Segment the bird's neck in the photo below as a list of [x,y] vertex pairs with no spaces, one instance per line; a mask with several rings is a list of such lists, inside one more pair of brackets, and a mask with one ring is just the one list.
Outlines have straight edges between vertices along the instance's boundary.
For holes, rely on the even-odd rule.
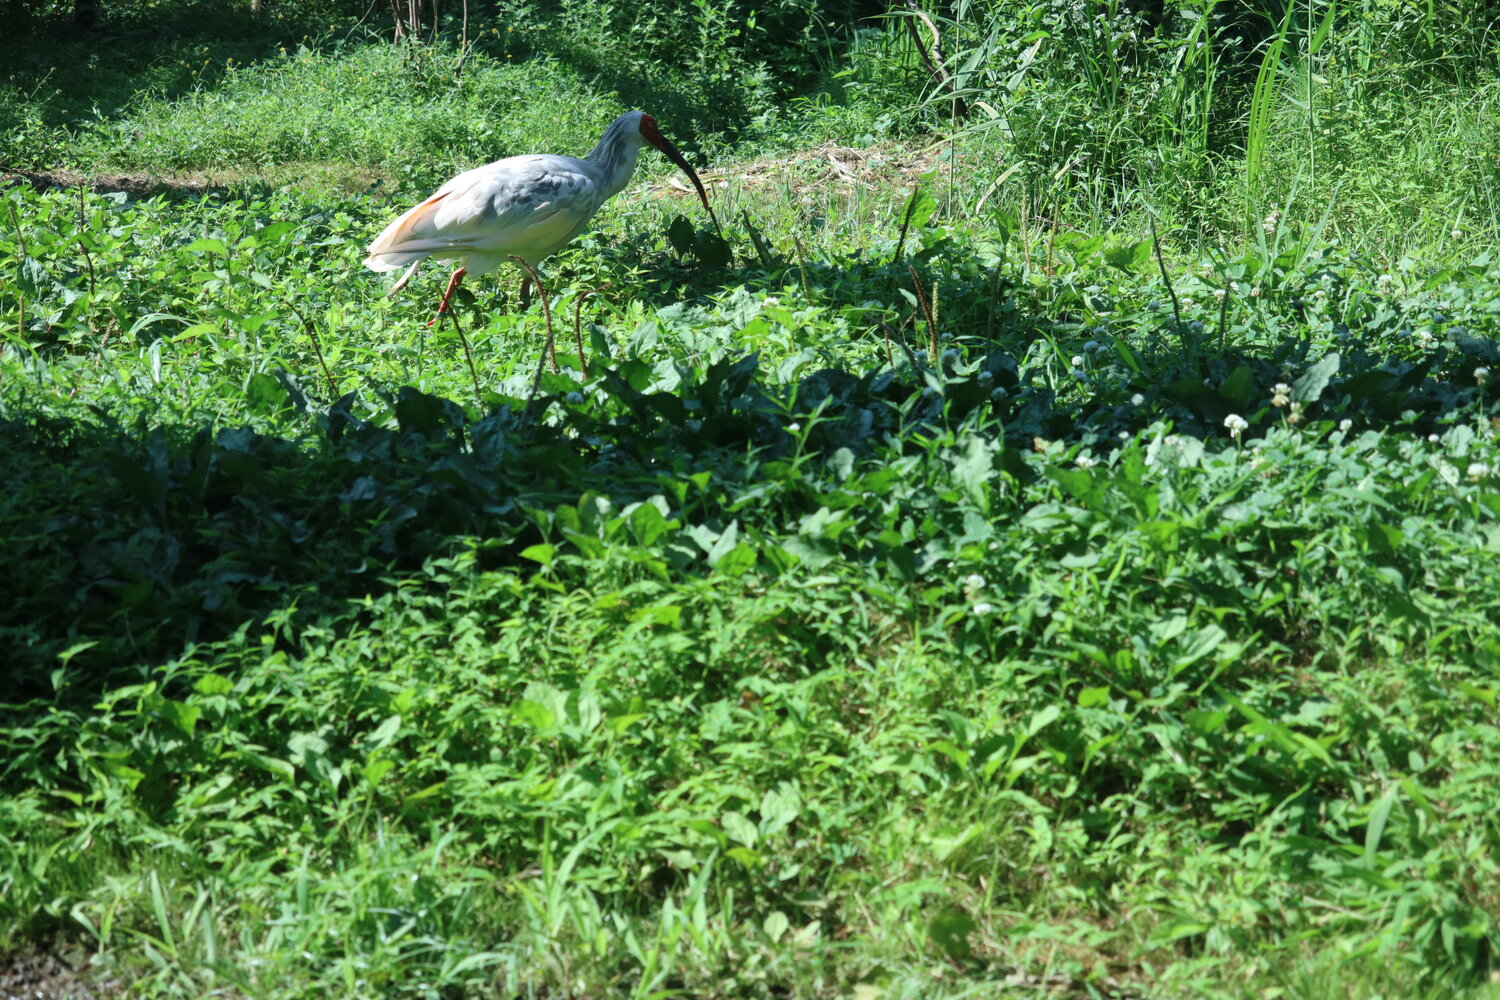
[[607,199],[625,187],[632,175],[641,143],[619,130],[611,128],[587,156],[588,161],[598,164],[602,176],[601,185]]

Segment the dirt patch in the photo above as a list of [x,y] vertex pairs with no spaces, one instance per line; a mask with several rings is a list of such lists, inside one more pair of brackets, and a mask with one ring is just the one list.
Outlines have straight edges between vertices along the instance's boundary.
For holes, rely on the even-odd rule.
[[27,183],[39,191],[84,187],[97,193],[112,193],[123,192],[132,197],[141,198],[164,194],[175,196],[199,196],[215,187],[206,177],[165,178],[145,173],[117,174],[80,174],[65,170],[43,170],[39,171],[19,170],[0,167],[0,186],[8,187]]
[[82,188],[99,193],[124,193],[131,198],[146,198],[162,195],[172,198],[196,199],[211,194],[228,194],[258,189],[298,188],[312,192],[336,192],[349,193],[390,190],[391,178],[380,170],[343,164],[296,162],[249,169],[222,169],[166,176],[143,172],[113,173],[81,173],[64,169],[30,170],[0,166],[0,189],[27,183],[38,191]]
[[[115,173],[81,173],[64,169],[26,170],[0,165],[0,189],[26,183],[38,190],[86,188],[97,193],[124,193],[131,198],[168,197],[196,198],[208,194],[241,190],[248,186],[294,187],[312,191],[368,192],[394,190],[393,179],[382,171],[343,164],[290,163],[252,170],[225,170],[167,176],[143,172]],[[891,144],[859,149],[829,143],[795,153],[757,159],[703,171],[700,176],[707,187],[723,189],[733,185],[742,189],[774,188],[799,194],[832,186],[909,187],[916,177],[937,166],[946,148],[942,145],[925,149],[905,149]],[[675,174],[648,187],[648,195],[662,195],[670,190],[694,193],[686,181]]]
[[103,1000],[124,996],[123,984],[109,979],[101,979],[90,969],[87,955],[82,953],[55,954],[51,952],[0,957],[0,1000]]
[[[863,186],[908,186],[918,176],[935,168],[947,147],[943,146],[919,150],[882,146],[858,149],[830,143],[793,154],[764,158],[702,172],[700,176],[706,187],[727,187],[732,184],[743,189],[774,187],[797,194],[834,185],[846,187]],[[673,188],[691,193],[689,183],[675,174],[652,186],[654,190]]]

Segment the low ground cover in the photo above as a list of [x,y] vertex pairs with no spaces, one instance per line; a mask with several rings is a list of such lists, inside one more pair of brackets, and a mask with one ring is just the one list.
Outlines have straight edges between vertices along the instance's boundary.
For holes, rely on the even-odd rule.
[[[474,131],[497,80],[547,80],[563,114],[543,139],[576,150],[626,99],[546,60],[540,21],[509,68],[499,48],[415,103],[387,96],[402,53],[358,45],[265,52],[191,93],[142,92],[127,109],[80,127],[37,98],[11,119],[70,152],[13,166],[246,172],[157,196],[15,185],[0,191],[0,423],[4,721],[0,728],[0,947],[26,969],[78,962],[94,985],[159,996],[1453,997],[1494,995],[1497,698],[1500,694],[1500,280],[1482,148],[1448,144],[1449,173],[1404,192],[1397,176],[1444,136],[1441,94],[1466,93],[1477,124],[1492,78],[1438,73],[1401,92],[1414,138],[1367,174],[1322,168],[1322,131],[1274,133],[1252,186],[1231,156],[1166,192],[1133,163],[1014,158],[1071,91],[1062,74],[1011,107],[1010,130],[909,139],[932,114],[893,99],[905,77],[879,62],[906,33],[863,37],[794,107],[698,144],[732,254],[726,261],[685,193],[646,174],[546,269],[550,309],[517,310],[509,273],[460,293],[455,325],[427,326],[440,267],[397,296],[360,265],[363,248],[416,189],[521,137]],[[1391,89],[1324,112],[1373,150]],[[340,127],[299,145],[293,132],[322,109]],[[327,170],[308,188],[278,181],[310,159]],[[1321,62],[1314,89],[1352,83]],[[413,145],[380,152],[407,121]],[[1276,111],[1307,126],[1306,101]]]

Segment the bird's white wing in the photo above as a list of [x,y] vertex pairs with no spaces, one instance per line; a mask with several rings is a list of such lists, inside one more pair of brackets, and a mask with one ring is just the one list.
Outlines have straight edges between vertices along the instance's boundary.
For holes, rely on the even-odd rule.
[[529,155],[501,160],[456,176],[433,195],[395,220],[371,245],[365,265],[376,270],[390,270],[428,256],[468,258],[470,271],[481,274],[502,262],[507,254],[516,254],[534,262],[560,249],[581,231],[604,200],[590,163],[563,156]]

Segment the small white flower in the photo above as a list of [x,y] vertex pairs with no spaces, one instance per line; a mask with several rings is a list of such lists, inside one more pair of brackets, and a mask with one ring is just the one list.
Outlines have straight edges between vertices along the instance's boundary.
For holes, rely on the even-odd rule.
[[1082,368],[1085,362],[1084,356],[1078,355],[1072,357],[1070,363],[1073,368],[1078,369]]
[[794,422],[787,425],[786,429],[788,433],[796,433],[801,430],[800,423]]
[[977,573],[972,573],[965,577],[963,582],[966,589],[975,590],[983,588],[986,582],[984,577]]
[[1193,298],[1184,296],[1180,301],[1181,307],[1185,309],[1190,308],[1193,304]]
[[1393,280],[1392,276],[1386,272],[1377,277],[1376,282],[1378,290],[1382,292],[1388,292],[1392,286]]
[[1326,298],[1327,293],[1324,289],[1318,288],[1313,294],[1314,299],[1321,301]]
[[1440,439],[1439,435],[1435,433],[1430,433],[1427,438],[1428,443],[1434,444],[1439,443]]
[[1450,231],[1450,236],[1454,239],[1460,239],[1463,234],[1461,228],[1455,227]]
[[1282,214],[1273,202],[1271,210],[1262,222],[1263,231],[1269,235],[1275,233]]
[[1245,430],[1249,429],[1249,422],[1242,417],[1236,414],[1230,414],[1224,418],[1223,424],[1229,431],[1232,438],[1239,439]]
[[1227,293],[1227,289],[1219,288],[1213,291],[1213,293],[1216,303],[1222,303],[1226,297]]
[[1258,285],[1253,285],[1249,293],[1252,298],[1257,298],[1261,296],[1261,287]]
[[1433,340],[1433,333],[1429,330],[1425,328],[1418,330],[1415,335],[1418,342],[1425,346],[1430,344]]
[[1237,294],[1241,290],[1241,286],[1235,281],[1230,281],[1228,287],[1229,292]]
[[991,614],[994,610],[994,606],[988,602],[977,602],[972,607],[972,614],[979,616],[983,616]]
[[1353,423],[1352,419],[1347,419],[1347,418],[1340,421],[1338,428],[1341,432],[1347,432],[1352,429]]
[[1466,473],[1469,479],[1476,482],[1486,478],[1490,475],[1491,471],[1490,467],[1486,464],[1481,462],[1473,462],[1467,468]]
[[1282,407],[1287,405],[1290,401],[1291,386],[1284,382],[1279,382],[1273,386],[1273,393],[1271,402],[1274,407]]
[[1096,465],[1096,460],[1090,456],[1083,454],[1079,454],[1075,459],[1075,466],[1080,469],[1090,469]]
[[1139,393],[1134,393],[1130,399],[1131,405],[1138,407],[1144,404],[1146,400],[1144,396]]
[[763,303],[765,307],[776,307],[780,305],[780,302],[778,298],[773,296],[767,296]]
[[1490,376],[1491,372],[1489,368],[1485,366],[1480,366],[1475,369],[1474,374],[1477,384],[1482,385],[1486,384]]

